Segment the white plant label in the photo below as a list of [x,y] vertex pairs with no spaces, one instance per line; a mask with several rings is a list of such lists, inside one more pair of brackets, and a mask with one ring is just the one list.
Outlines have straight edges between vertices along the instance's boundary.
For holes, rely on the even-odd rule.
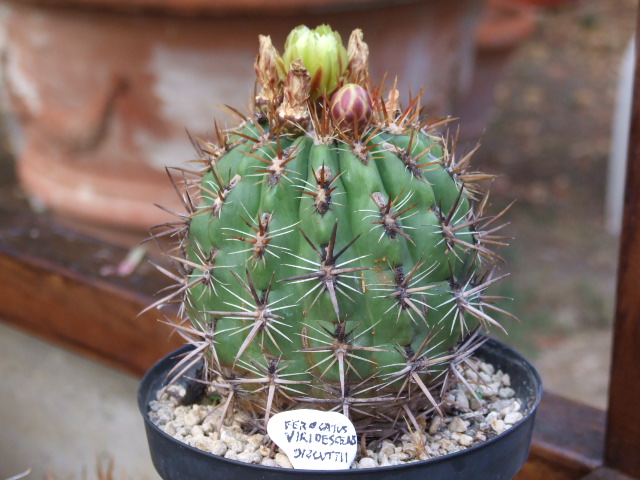
[[357,437],[355,429],[351,421],[343,414],[336,412],[330,412],[308,409],[300,409],[278,413],[271,418],[267,426],[267,432],[272,440],[286,453],[292,465],[296,469],[331,470],[349,469],[356,455],[357,449]]

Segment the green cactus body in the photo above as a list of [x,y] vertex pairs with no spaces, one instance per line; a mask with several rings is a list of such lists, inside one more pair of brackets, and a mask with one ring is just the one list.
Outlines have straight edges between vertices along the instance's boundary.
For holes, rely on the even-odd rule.
[[[497,217],[483,217],[482,209],[474,206],[462,167],[457,166],[444,141],[420,121],[417,108],[400,111],[368,83],[363,83],[370,112],[360,116],[368,122],[361,133],[352,127],[344,130],[330,120],[328,99],[308,101],[314,93],[294,85],[291,73],[286,81],[276,78],[262,82],[264,88],[284,90],[263,92],[260,98],[282,100],[265,102],[236,129],[219,133],[219,146],[196,141],[204,169],[198,179],[188,181],[189,198],[200,197],[180,226],[179,262],[185,276],[167,302],[181,301],[180,314],[190,320],[192,327],[179,327],[196,347],[196,354],[184,359],[181,368],[205,360],[204,380],[214,384],[229,402],[267,420],[275,412],[300,405],[339,410],[354,419],[359,430],[381,433],[391,420],[437,410],[448,380],[477,344],[468,338],[480,328],[497,324],[486,312],[495,308],[484,295],[496,257],[482,243],[502,243],[492,230],[480,228]],[[301,94],[297,107],[306,106],[308,127],[292,125],[286,114]],[[363,79],[363,73],[347,71],[321,85],[339,85]],[[275,49],[262,37],[263,55],[273,55]],[[362,65],[362,58],[351,58],[353,64]],[[270,62],[259,56],[256,66]]]

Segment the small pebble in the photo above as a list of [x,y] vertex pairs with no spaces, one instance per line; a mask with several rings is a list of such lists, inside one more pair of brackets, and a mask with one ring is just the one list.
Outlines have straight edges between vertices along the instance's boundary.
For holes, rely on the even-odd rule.
[[447,439],[443,439],[440,443],[442,449],[446,452],[450,452],[454,451],[455,447],[455,445],[451,440]]
[[186,414],[184,418],[184,423],[186,426],[190,426],[192,427],[199,424],[201,421],[201,419],[197,412],[191,411],[187,413]]
[[217,439],[219,440],[213,440],[212,445],[210,452],[216,455],[223,456],[227,452],[228,448],[225,442],[221,440]]
[[514,396],[515,392],[512,388],[509,387],[499,388],[498,395],[502,398],[510,398]]
[[261,445],[258,450],[259,450],[260,455],[263,457],[269,457],[271,451],[269,447],[265,445]]
[[499,418],[499,413],[496,411],[491,411],[486,415],[485,420],[486,423],[490,424]]
[[258,449],[262,446],[263,442],[263,436],[259,434],[255,434],[249,437],[248,437],[245,450],[253,451]]
[[201,425],[201,427],[204,433],[208,434],[214,431],[216,427],[212,419],[208,418],[209,419],[205,419]]
[[417,459],[420,460],[429,460],[427,459],[432,458],[425,452],[424,452],[420,454]]
[[480,363],[480,369],[484,372],[489,375],[493,375],[496,371],[495,367],[489,363],[481,362]]
[[438,433],[437,432],[444,423],[444,421],[442,417],[438,415],[435,415],[432,420],[429,429],[429,433],[433,435],[433,434]]
[[456,395],[455,398],[455,403],[458,407],[459,408],[463,410],[467,410],[471,407],[470,406],[468,398],[466,394],[463,390],[459,390]]
[[470,400],[470,409],[473,411],[477,411],[481,410],[483,405],[481,401],[473,395]]
[[454,417],[452,421],[450,423],[448,427],[449,431],[452,432],[462,433],[466,431],[469,425],[469,423],[458,417]]
[[459,437],[458,442],[461,445],[466,447],[469,446],[473,443],[473,439],[474,438],[469,435],[465,434],[461,434]]
[[397,465],[401,463],[402,463],[397,454],[393,453],[395,454],[390,455],[388,459],[388,464],[391,465]]
[[382,446],[379,453],[381,455],[385,455],[388,457],[395,454],[395,447],[393,443],[389,442],[383,442]]
[[228,449],[233,451],[237,453],[242,453],[245,449],[244,443],[239,440],[235,439],[228,439],[223,442],[227,445]]
[[503,417],[507,415],[508,414],[513,412],[513,404],[509,404],[505,405],[503,404],[501,409],[500,410],[500,416]]
[[211,438],[203,436],[194,436],[190,444],[194,447],[204,451],[211,452],[213,440]]
[[230,459],[233,460],[237,460],[238,458],[238,453],[233,450],[227,450],[225,454],[224,453],[224,458]]
[[519,412],[512,412],[507,414],[504,418],[504,422],[507,424],[514,424],[521,420],[524,416]]
[[277,464],[279,467],[292,469],[293,467],[288,458],[285,454],[281,453],[277,453],[275,456],[275,460]]
[[479,379],[477,373],[471,369],[467,369],[465,372],[465,375],[471,383],[477,383]]
[[395,454],[398,459],[400,462],[404,462],[409,459],[410,459],[410,455],[407,452],[401,451]]
[[369,457],[363,457],[358,463],[358,467],[361,468],[374,468],[378,466],[376,461],[373,458]]
[[478,390],[483,397],[490,397],[496,395],[497,391],[497,390],[492,384],[490,385],[480,385],[478,386]]
[[177,430],[173,422],[168,422],[164,427],[163,431],[169,435],[173,436],[176,434]]
[[260,464],[262,459],[260,455],[254,451],[243,451],[237,455],[237,460],[242,462],[256,464]]
[[498,419],[490,423],[492,429],[496,432],[495,433],[499,434],[503,432],[507,429],[507,427],[504,421],[500,419]]
[[261,465],[272,467],[277,467],[279,466],[277,462],[274,459],[270,458],[266,457],[268,458],[263,458],[261,462]]

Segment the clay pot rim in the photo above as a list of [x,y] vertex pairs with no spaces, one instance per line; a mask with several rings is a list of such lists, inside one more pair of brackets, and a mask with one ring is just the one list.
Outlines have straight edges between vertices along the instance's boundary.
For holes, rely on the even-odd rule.
[[361,10],[365,9],[395,6],[399,4],[418,4],[426,0],[307,0],[303,1],[297,0],[17,0],[17,4],[56,8],[73,8],[90,9],[126,13],[145,13],[166,14],[190,16],[225,16],[242,15],[249,16],[306,14]]
[[534,34],[537,24],[537,10],[531,5],[515,0],[486,0],[485,8],[476,31],[476,38],[477,48],[481,50],[501,50],[515,47]]

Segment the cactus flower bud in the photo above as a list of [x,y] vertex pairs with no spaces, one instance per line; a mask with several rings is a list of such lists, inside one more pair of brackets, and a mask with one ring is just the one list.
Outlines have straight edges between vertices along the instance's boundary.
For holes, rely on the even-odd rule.
[[335,125],[344,131],[351,131],[361,135],[365,130],[371,118],[372,112],[372,103],[371,98],[367,90],[361,86],[356,84],[347,84],[340,88],[334,95],[332,100],[330,113]]
[[316,99],[325,94],[331,94],[337,87],[341,78],[345,72],[349,61],[346,50],[339,34],[326,25],[322,25],[313,30],[302,25],[295,28],[286,39],[283,57],[285,71],[288,72],[293,61],[300,59],[311,77],[311,98]]

